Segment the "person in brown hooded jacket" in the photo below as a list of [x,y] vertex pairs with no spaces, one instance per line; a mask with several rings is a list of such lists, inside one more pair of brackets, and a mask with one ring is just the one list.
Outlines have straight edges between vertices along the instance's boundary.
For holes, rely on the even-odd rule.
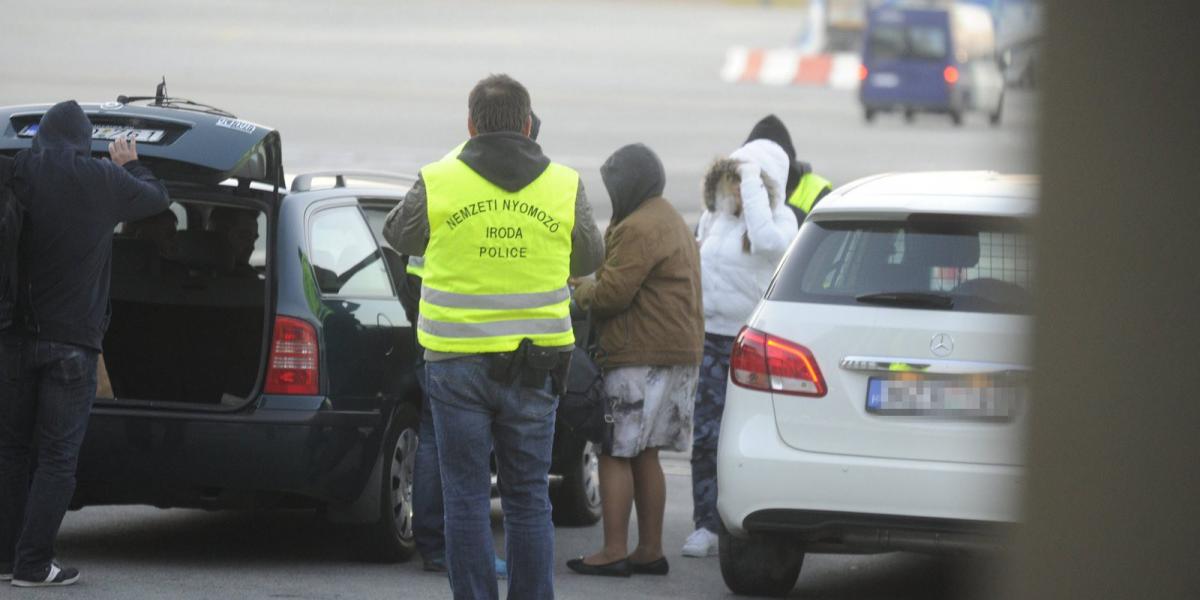
[[[612,450],[600,458],[600,480],[605,547],[598,553],[568,561],[568,567],[582,574],[627,576],[633,573],[666,575],[669,567],[662,551],[662,529],[665,504],[665,482],[658,456],[659,450],[686,451],[691,443],[693,399],[697,385],[704,338],[699,255],[695,240],[681,215],[662,195],[666,177],[660,160],[647,146],[633,143],[618,150],[601,168],[601,174],[613,205],[613,217],[606,233],[606,258],[594,281],[577,282],[575,301],[599,321],[598,363],[604,369],[605,393],[614,417]],[[632,554],[627,553],[630,510],[637,503],[638,543]]]

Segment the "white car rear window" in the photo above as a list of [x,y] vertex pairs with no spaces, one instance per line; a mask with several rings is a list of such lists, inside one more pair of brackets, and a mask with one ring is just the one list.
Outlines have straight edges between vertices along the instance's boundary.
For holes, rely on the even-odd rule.
[[806,223],[767,294],[769,300],[837,304],[884,304],[904,308],[933,308],[975,312],[1030,313],[1033,262],[1030,237],[1017,219],[937,215],[913,215],[902,221],[818,221]]

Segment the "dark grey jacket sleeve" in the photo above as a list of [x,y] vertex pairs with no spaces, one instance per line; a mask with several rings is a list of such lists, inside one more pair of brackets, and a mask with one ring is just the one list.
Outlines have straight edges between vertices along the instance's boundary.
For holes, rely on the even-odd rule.
[[605,252],[603,238],[592,214],[590,203],[587,198],[582,180],[580,180],[576,197],[575,220],[572,236],[572,252],[570,262],[570,272],[573,277],[580,277],[588,275],[596,271],[603,263]]
[[392,210],[386,218],[383,233],[385,238],[392,247],[402,254],[413,256],[424,256],[430,235],[430,229],[426,207],[427,201],[425,185],[422,178],[419,178],[406,195],[403,201]]
[[130,161],[119,167],[113,164],[110,170],[110,188],[112,195],[114,220],[118,222],[134,221],[154,215],[167,209],[169,205],[169,196],[164,184],[147,168],[138,161]]

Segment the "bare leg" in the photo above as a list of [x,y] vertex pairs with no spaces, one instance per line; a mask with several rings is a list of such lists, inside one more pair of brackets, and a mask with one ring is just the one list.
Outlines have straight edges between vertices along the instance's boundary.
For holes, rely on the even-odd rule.
[[638,544],[630,558],[633,562],[642,563],[650,562],[663,557],[662,540],[666,490],[664,476],[658,454],[658,449],[647,449],[631,460],[634,492],[637,510]]
[[585,558],[585,564],[593,565],[606,564],[626,558],[628,547],[628,528],[634,493],[634,482],[629,459],[601,456],[599,460],[599,479],[602,507],[604,539],[604,548],[599,552]]

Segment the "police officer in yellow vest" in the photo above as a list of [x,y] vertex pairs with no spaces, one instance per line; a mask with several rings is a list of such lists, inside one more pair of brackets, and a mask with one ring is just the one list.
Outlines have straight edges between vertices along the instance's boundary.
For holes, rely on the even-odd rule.
[[603,261],[603,245],[577,172],[549,160],[529,136],[532,123],[529,94],[520,83],[505,75],[493,75],[480,81],[469,95],[468,140],[461,150],[423,168],[417,183],[388,219],[384,234],[399,252],[424,259],[417,339],[426,350],[426,377],[436,433],[445,504],[446,559],[454,598],[498,598],[490,522],[490,453],[494,447],[505,519],[509,575],[508,598],[553,598],[553,529],[547,489],[558,392],[574,342],[569,309],[568,277],[591,274]]
[[789,159],[790,165],[785,192],[789,206],[795,214],[798,223],[802,224],[807,215],[819,200],[832,191],[832,185],[830,181],[813,172],[810,163],[797,160],[794,146],[787,128],[779,118],[772,114],[759,121],[754,127],[746,142],[758,139],[766,139],[774,142],[783,148]]

